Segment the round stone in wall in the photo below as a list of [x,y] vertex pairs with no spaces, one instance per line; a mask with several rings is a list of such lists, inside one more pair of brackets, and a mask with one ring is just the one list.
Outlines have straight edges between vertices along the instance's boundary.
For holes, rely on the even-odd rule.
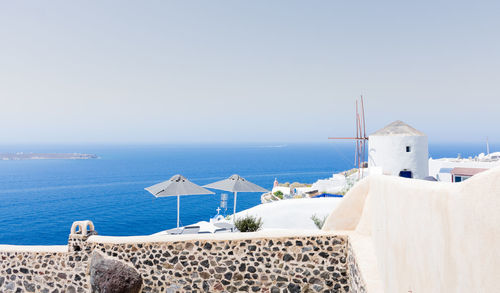
[[141,289],[143,280],[140,274],[133,268],[119,261],[102,256],[100,253],[94,252],[91,259],[90,266],[90,275],[91,293],[139,293]]

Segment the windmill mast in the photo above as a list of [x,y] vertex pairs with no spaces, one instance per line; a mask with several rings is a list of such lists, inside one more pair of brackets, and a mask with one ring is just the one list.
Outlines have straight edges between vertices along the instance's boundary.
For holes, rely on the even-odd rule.
[[358,100],[356,100],[356,114],[355,118],[356,122],[356,133],[355,137],[329,137],[329,139],[340,140],[355,140],[356,147],[355,154],[355,164],[359,171],[360,178],[363,174],[364,161],[366,156],[366,143],[368,139],[366,132],[365,120],[364,109],[364,100],[362,95],[360,98],[360,108],[359,105]]

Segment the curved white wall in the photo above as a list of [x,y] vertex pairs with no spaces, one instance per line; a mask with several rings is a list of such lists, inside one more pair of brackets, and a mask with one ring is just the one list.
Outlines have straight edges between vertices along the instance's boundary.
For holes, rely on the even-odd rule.
[[[384,174],[393,175],[398,176],[400,171],[405,169],[413,172],[413,178],[421,179],[428,176],[428,140],[427,136],[382,136],[374,135],[369,137],[369,148],[368,157],[369,167],[377,167],[382,168]],[[410,146],[411,152],[406,152],[406,146]]]
[[[390,176],[377,175],[366,178],[354,186],[328,218],[322,229],[327,231],[354,230],[355,234],[365,236],[373,246],[378,269],[377,276],[381,277],[386,293],[413,292],[500,292],[500,212],[500,166],[474,176],[466,181],[459,183],[432,182],[421,180],[412,180]],[[364,278],[369,281],[373,276],[364,274]]]

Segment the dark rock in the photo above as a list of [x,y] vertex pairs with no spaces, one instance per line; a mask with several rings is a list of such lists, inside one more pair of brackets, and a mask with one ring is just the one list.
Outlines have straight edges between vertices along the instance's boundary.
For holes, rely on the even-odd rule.
[[249,266],[248,268],[248,272],[253,273],[257,272],[256,271],[256,268],[252,266]]
[[246,266],[243,262],[239,267],[239,271],[242,272],[244,272],[246,270]]
[[0,288],[2,286],[5,280],[5,278],[4,277],[0,277]]
[[142,285],[142,276],[134,269],[119,261],[105,258],[98,253],[93,253],[92,256],[90,266],[90,278],[91,292],[96,293],[104,292],[109,293],[136,293],[140,292]]
[[30,271],[26,268],[20,268],[20,272],[24,274],[26,274]]
[[224,278],[227,280],[231,280],[232,279],[232,275],[234,275],[230,272],[229,272],[225,274],[224,273]]
[[58,278],[65,279],[67,278],[67,275],[64,273],[58,273],[57,276]]
[[289,254],[286,254],[283,256],[283,259],[285,262],[290,261],[295,259]]
[[325,252],[320,252],[319,255],[320,256],[324,258],[330,257],[329,256],[329,254]]
[[207,281],[203,281],[202,287],[205,292],[209,292],[210,287]]
[[169,261],[171,264],[174,264],[178,262],[178,258],[179,257],[175,256]]
[[290,292],[293,293],[300,293],[300,286],[296,284],[293,283],[289,283],[287,287]]
[[36,287],[35,284],[29,283],[26,281],[24,281],[23,284],[27,292],[35,292]]
[[204,260],[200,262],[200,266],[201,265],[207,268],[209,267],[209,261],[208,260]]
[[284,282],[288,281],[288,279],[281,276],[278,276],[277,279],[278,282]]
[[206,242],[203,248],[207,250],[211,250],[212,246],[212,244],[211,244],[207,242],[207,244]]

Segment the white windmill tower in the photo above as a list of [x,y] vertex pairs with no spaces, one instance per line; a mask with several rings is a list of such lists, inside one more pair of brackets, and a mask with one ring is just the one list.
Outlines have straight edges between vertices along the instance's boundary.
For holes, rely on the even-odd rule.
[[372,174],[377,169],[384,174],[412,178],[422,179],[428,176],[428,138],[424,133],[416,129],[401,121],[396,121],[370,135],[368,141],[368,165]]

